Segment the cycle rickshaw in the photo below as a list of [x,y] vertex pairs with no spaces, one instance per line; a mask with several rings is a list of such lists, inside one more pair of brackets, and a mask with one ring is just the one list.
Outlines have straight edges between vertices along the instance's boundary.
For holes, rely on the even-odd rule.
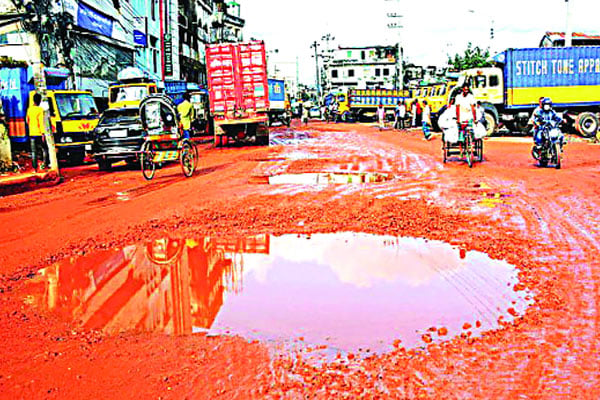
[[479,162],[483,161],[483,142],[482,138],[476,135],[474,125],[470,123],[467,125],[463,125],[455,130],[445,129],[442,134],[442,140],[443,162],[446,163],[450,158],[455,156],[467,162],[470,168],[476,160]]
[[192,177],[198,163],[198,155],[197,150],[191,140],[183,137],[179,128],[176,106],[169,97],[163,94],[157,94],[146,97],[140,104],[140,116],[145,134],[145,140],[141,147],[139,155],[142,173],[146,180],[152,180],[158,165],[166,162],[179,160],[184,176]]

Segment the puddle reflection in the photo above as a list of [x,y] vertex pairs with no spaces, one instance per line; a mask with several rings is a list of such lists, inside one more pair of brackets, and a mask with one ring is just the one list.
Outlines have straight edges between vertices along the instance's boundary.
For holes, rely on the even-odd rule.
[[280,236],[258,235],[231,240],[209,237],[194,239],[163,239],[65,261],[41,270],[28,286],[25,301],[50,310],[87,328],[116,332],[127,330],[186,334],[205,330],[212,334],[233,334],[275,343],[290,343],[301,337],[307,346],[325,345],[332,350],[355,351],[361,348],[376,352],[388,350],[396,338],[408,347],[422,345],[422,335],[431,327],[444,328],[442,340],[462,332],[464,323],[471,322],[473,334],[496,327],[499,316],[509,321],[512,314],[522,313],[527,306],[524,292],[515,292],[513,288],[518,282],[516,270],[504,262],[492,260],[483,253],[461,251],[445,243],[413,238],[399,238],[350,233],[308,235],[289,235]]

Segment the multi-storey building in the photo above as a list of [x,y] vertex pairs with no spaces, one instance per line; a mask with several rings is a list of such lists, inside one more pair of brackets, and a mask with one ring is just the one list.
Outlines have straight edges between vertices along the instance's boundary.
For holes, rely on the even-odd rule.
[[[242,32],[245,22],[240,16],[240,6],[233,1],[211,0],[35,0],[35,13],[23,6],[17,7],[14,0],[0,0],[0,56],[9,56],[16,60],[22,60],[31,65],[43,65],[47,67],[65,67],[71,70],[70,86],[79,89],[91,90],[99,100],[106,99],[108,85],[116,80],[118,72],[127,66],[135,66],[143,70],[152,78],[168,86],[169,82],[206,84],[206,73],[204,47],[206,43],[220,41],[234,42],[243,40]],[[22,21],[32,17],[54,21],[52,28],[44,27],[48,31],[32,33],[32,28]]]
[[367,47],[340,47],[336,50],[334,50],[332,59],[324,65],[326,72],[327,81],[324,85],[325,89],[336,91],[350,88],[365,89],[376,89],[380,88],[393,89],[397,74],[397,46],[369,46]]

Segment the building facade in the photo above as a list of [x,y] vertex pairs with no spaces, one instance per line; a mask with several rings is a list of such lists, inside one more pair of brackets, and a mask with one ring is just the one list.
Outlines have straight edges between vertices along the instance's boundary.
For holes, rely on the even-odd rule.
[[[108,85],[116,80],[118,72],[126,67],[135,66],[141,69],[151,78],[163,84],[170,82],[196,83],[201,86],[206,86],[206,73],[204,47],[206,43],[220,41],[234,42],[243,40],[242,30],[245,24],[240,15],[240,5],[232,1],[211,0],[34,0],[34,12],[22,5],[18,8],[12,0],[0,0],[0,56],[8,56],[32,65],[42,65],[46,67],[64,67],[72,71],[69,85],[73,88],[92,91],[97,99],[107,98]],[[53,21],[39,29],[32,29],[30,20],[43,20]]]
[[340,47],[333,52],[331,60],[324,64],[326,80],[323,86],[326,90],[334,91],[345,90],[350,88],[361,89],[394,89],[394,85],[397,74],[397,46],[370,46],[366,47]]

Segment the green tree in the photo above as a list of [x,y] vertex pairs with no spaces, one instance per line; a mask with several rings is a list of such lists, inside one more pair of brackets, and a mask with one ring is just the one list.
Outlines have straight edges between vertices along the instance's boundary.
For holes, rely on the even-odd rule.
[[448,57],[448,63],[453,66],[456,70],[460,71],[472,68],[487,67],[493,65],[488,60],[490,56],[489,48],[487,49],[483,49],[478,46],[473,47],[472,43],[470,41],[463,55],[455,54],[454,57]]

